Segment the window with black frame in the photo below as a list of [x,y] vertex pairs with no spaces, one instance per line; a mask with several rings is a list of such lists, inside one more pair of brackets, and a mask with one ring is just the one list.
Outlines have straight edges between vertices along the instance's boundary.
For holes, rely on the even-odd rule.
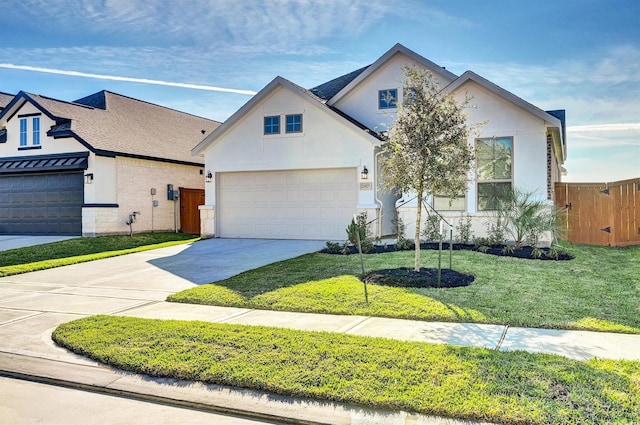
[[481,211],[499,209],[500,200],[505,199],[512,189],[513,173],[513,137],[493,137],[477,139],[476,143],[477,149],[477,190],[478,210]]

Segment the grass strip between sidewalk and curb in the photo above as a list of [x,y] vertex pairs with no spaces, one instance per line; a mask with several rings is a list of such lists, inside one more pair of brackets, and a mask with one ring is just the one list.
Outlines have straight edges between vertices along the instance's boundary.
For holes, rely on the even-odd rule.
[[188,234],[165,232],[158,233],[142,233],[131,236],[126,235],[106,236],[91,238],[76,238],[58,242],[8,250],[0,253],[0,277],[47,269],[122,255],[198,241],[199,237]]
[[486,349],[397,341],[348,335],[264,327],[104,316],[92,316],[60,325],[52,335],[56,343],[77,353],[121,369],[149,375],[261,390],[283,395],[346,402],[369,407],[409,411],[454,418],[492,421],[507,424],[577,424],[632,423],[640,416],[640,362],[604,360],[576,361],[553,355],[495,351]]
[[[219,281],[185,290],[169,296],[166,301],[234,307],[317,313],[363,315],[417,320],[500,324],[519,327],[584,330],[640,334],[640,246],[624,248],[594,247],[571,245],[568,249],[576,258],[569,261],[547,261],[502,257],[471,251],[453,251],[453,269],[475,276],[475,281],[469,286],[454,288],[405,288],[368,284],[369,304],[365,302],[363,284],[359,278],[361,271],[358,257],[315,253],[268,265]],[[413,262],[413,251],[363,255],[366,271],[410,266]],[[437,251],[422,250],[422,262],[426,267],[438,264]]]

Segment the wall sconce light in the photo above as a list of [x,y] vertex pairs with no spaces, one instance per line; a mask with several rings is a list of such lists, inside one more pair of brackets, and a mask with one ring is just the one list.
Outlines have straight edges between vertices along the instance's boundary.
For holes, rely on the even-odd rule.
[[94,174],[92,173],[88,173],[84,175],[85,179],[85,184],[92,184],[92,183],[94,179]]
[[366,166],[363,166],[363,168],[361,174],[361,179],[365,180],[368,179],[368,174],[369,172]]
[[208,170],[206,175],[205,178],[206,183],[211,183],[213,178],[212,172]]

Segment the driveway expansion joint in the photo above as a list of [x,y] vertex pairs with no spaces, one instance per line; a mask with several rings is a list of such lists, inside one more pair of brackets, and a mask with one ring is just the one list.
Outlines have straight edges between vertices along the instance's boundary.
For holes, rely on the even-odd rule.
[[217,320],[218,323],[224,323],[237,318],[242,317],[256,311],[256,309],[248,309],[248,310],[229,315]]
[[360,317],[352,322],[337,330],[337,332],[339,332],[349,334],[357,331],[365,326],[366,326],[367,322],[368,322],[374,319],[371,317]]
[[156,304],[163,302],[161,301],[144,301],[139,304],[133,306],[118,310],[110,312],[104,314],[111,315],[120,315],[124,313],[144,307],[150,306]]
[[498,351],[500,350],[503,343],[507,334],[509,327],[509,325],[505,325],[501,336],[494,350]]

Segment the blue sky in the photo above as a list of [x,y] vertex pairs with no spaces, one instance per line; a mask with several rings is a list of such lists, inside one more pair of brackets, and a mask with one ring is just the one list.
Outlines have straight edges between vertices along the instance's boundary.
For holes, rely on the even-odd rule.
[[[229,116],[278,74],[307,89],[372,62],[398,42],[459,75],[470,69],[544,110],[567,109],[568,153],[566,181],[612,181],[640,176],[640,0],[625,0],[281,0],[4,0],[0,7],[3,18],[0,27],[0,91],[14,94],[21,90],[64,100],[74,100],[104,89],[221,121]],[[140,80],[152,80],[160,84],[151,84]]]

